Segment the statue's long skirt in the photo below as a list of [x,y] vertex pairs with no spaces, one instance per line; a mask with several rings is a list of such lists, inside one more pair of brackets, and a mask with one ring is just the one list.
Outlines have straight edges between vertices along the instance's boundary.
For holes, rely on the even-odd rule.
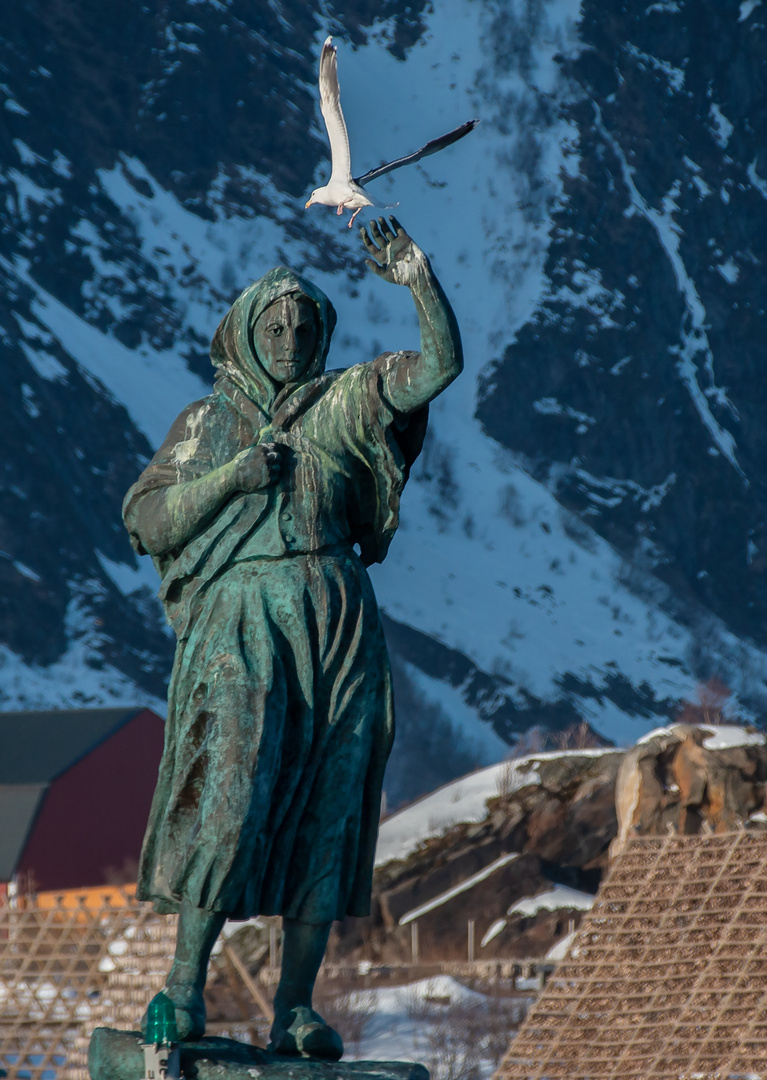
[[234,563],[200,592],[192,636],[178,645],[170,687],[165,747],[141,857],[138,894],[164,912],[178,910],[180,900],[239,919],[259,914],[279,914],[312,923],[368,913],[383,774],[394,730],[390,670],[374,594],[363,564],[350,549],[335,552]]

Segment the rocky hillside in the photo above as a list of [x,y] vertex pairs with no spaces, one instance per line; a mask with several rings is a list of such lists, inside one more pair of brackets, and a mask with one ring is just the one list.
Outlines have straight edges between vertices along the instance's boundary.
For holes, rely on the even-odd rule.
[[493,766],[453,782],[385,820],[380,830],[372,914],[368,920],[347,920],[334,936],[331,955],[341,959],[374,958],[383,963],[410,961],[413,949],[412,924],[417,923],[420,960],[466,960],[470,920],[474,922],[476,959],[541,957],[556,947],[580,920],[612,858],[633,834],[725,832],[739,828],[764,829],[767,825],[767,737],[758,729],[724,725],[677,724],[651,732],[630,751],[595,749],[533,754]]
[[549,287],[537,310],[483,377],[478,413],[488,434],[527,459],[531,473],[552,488],[558,499],[629,556],[671,585],[675,594],[721,616],[736,633],[767,642],[766,441],[763,421],[767,400],[760,335],[751,336],[764,319],[767,281],[763,247],[767,187],[765,10],[762,4],[705,2],[693,5],[673,2],[615,4],[606,19],[604,5],[585,2],[578,33],[585,47],[561,64],[578,93],[564,111],[577,133],[572,150],[577,163],[564,177],[562,203],[554,211],[545,267]]
[[333,32],[356,169],[364,171],[477,114],[483,121],[467,141],[377,184],[430,255],[458,314],[466,347],[467,372],[432,410],[431,433],[404,500],[402,527],[387,561],[374,575],[393,658],[401,733],[386,786],[391,806],[502,756],[532,730],[562,731],[585,720],[604,738],[624,745],[672,715],[697,682],[715,674],[734,690],[734,712],[758,720],[765,702],[764,486],[761,379],[767,168],[765,153],[765,6],[758,0],[502,0],[457,0],[446,9],[415,0],[352,1],[342,7],[319,0],[165,0],[161,3],[6,0],[0,36],[0,321],[6,389],[0,485],[0,707],[13,708],[146,701],[161,707],[173,648],[155,600],[155,572],[134,557],[120,522],[120,500],[179,410],[210,387],[207,343],[227,306],[244,285],[280,261],[318,280],[340,311],[330,364],[341,367],[417,341],[408,297],[365,273],[356,238],[331,211],[302,209],[306,195],[327,176],[327,147],[317,108],[316,67],[320,41]]

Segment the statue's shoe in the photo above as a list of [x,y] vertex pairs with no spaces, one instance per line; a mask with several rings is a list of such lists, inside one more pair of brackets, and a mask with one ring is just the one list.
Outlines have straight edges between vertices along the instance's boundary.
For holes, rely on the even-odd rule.
[[319,1058],[332,1061],[338,1061],[343,1056],[343,1043],[340,1036],[318,1014],[308,1007],[300,1006],[276,1017],[270,1033],[270,1042],[267,1048],[269,1052],[288,1056]]
[[[175,1016],[178,1035],[180,1041],[188,1041],[201,1038],[205,1034],[206,1012],[203,994],[193,983],[178,982],[167,985],[163,991],[172,1002],[175,1008]],[[142,1035],[146,1038],[148,1016],[146,1011],[141,1019],[141,1027]]]

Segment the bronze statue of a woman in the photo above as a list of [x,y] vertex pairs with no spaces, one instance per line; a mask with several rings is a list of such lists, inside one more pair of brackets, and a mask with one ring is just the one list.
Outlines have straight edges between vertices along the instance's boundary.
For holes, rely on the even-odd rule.
[[383,774],[394,730],[390,672],[379,616],[365,566],[383,559],[398,523],[399,497],[425,434],[427,404],[459,374],[463,363],[456,319],[427,259],[395,219],[381,219],[362,232],[369,267],[384,279],[410,288],[420,324],[421,352],[391,352],[339,372],[323,370],[336,317],[329,300],[317,287],[283,267],[271,271],[241,294],[216,331],[210,353],[217,372],[214,393],[182,411],[157,454],[125,498],[124,517],[137,551],[151,555],[162,578],[160,597],[179,640],[169,689],[165,746],[141,859],[138,894],[161,912],[179,912],[175,957],[166,983],[182,1040],[198,1038],[206,1028],[203,992],[210,952],[225,919],[277,914],[283,917],[283,960],[269,1048],[281,1054],[340,1058],[342,1040],[311,1008],[313,987],[333,919],[368,914]]

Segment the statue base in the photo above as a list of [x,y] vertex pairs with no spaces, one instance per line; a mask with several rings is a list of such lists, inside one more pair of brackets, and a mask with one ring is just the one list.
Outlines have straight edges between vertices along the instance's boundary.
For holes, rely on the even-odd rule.
[[[308,1058],[292,1058],[269,1053],[258,1047],[218,1037],[205,1037],[199,1040],[179,1043],[182,1074],[195,1080],[429,1080],[429,1072],[420,1064],[408,1062],[366,1061],[332,1062]],[[140,1080],[144,1075],[144,1056],[141,1047],[141,1033],[96,1027],[91,1038],[88,1059],[91,1080]]]

